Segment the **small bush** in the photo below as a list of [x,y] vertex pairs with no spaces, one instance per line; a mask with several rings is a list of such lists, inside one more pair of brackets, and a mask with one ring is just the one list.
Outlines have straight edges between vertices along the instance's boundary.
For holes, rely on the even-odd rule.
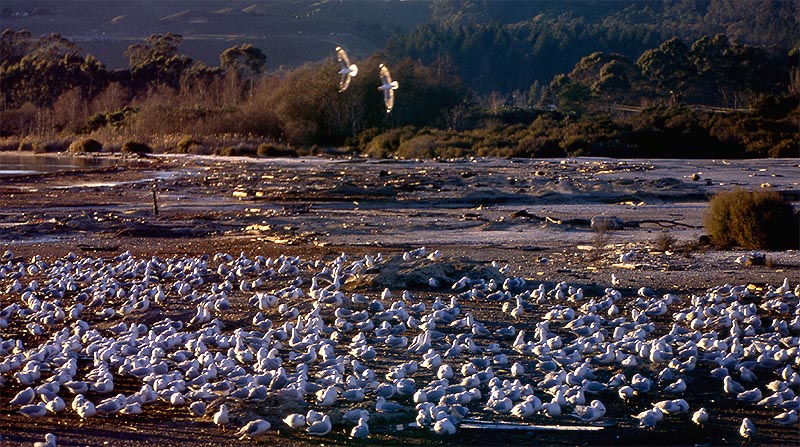
[[778,193],[773,191],[749,191],[739,188],[732,191],[722,192],[711,199],[704,223],[713,243],[719,247],[730,247],[736,245],[749,249],[788,249],[797,248],[800,243],[800,216],[794,212],[792,205]]
[[32,146],[34,153],[47,153],[62,152],[66,151],[69,147],[70,143],[69,141],[43,141],[38,142],[34,142]]
[[299,156],[299,154],[296,150],[289,147],[282,147],[272,143],[263,143],[258,147],[257,152],[257,156],[272,157],[290,157],[295,158]]
[[670,234],[666,232],[660,232],[654,241],[654,248],[658,251],[665,252],[673,249],[676,243],[675,237]]
[[121,151],[122,150],[123,153],[138,154],[140,155],[152,153],[152,148],[145,143],[138,142],[130,140],[123,143]]
[[70,145],[68,149],[69,152],[82,153],[90,153],[101,152],[103,149],[103,144],[93,139],[85,139],[83,140],[79,140],[73,141]]
[[177,144],[178,153],[189,154],[198,154],[202,149],[203,142],[198,140],[191,137],[186,137],[181,139]]
[[251,146],[243,144],[237,144],[239,145],[222,147],[216,151],[216,155],[225,156],[257,156],[257,149]]

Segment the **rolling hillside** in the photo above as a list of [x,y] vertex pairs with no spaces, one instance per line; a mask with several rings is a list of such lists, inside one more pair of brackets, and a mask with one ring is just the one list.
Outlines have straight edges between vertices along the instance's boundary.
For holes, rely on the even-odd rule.
[[259,48],[267,55],[268,70],[274,70],[282,66],[292,67],[331,56],[333,47],[340,45],[347,47],[352,55],[365,56],[383,47],[388,36],[397,31],[406,30],[427,20],[429,16],[428,2],[379,1],[371,0],[276,0],[258,1],[206,0],[134,1],[101,0],[87,1],[5,0],[2,4],[2,27],[42,34],[55,32],[79,44],[83,50],[94,55],[110,68],[124,68],[128,62],[123,53],[128,46],[154,33],[170,32],[182,35],[185,40],[180,50],[194,59],[203,61],[210,65],[218,65],[220,53],[230,47],[248,42]]

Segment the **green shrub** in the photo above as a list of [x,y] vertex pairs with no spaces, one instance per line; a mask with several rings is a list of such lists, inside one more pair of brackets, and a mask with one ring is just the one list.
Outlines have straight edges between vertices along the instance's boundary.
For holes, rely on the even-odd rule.
[[90,153],[101,152],[103,149],[103,145],[95,139],[86,139],[73,141],[70,145],[68,149],[69,152],[82,153]]
[[152,148],[147,144],[130,140],[123,143],[122,149],[121,149],[123,153],[139,154],[139,155],[152,153]]
[[794,212],[792,205],[778,193],[773,191],[749,191],[738,188],[732,191],[722,192],[711,199],[705,219],[705,227],[713,243],[720,247],[730,247],[735,245],[749,249],[789,249],[798,247],[800,236],[800,216]]
[[[294,148],[279,146],[273,143],[262,143],[257,149],[257,155],[265,157],[290,157],[294,158],[299,157],[299,153]],[[318,147],[314,146],[311,153],[315,153],[319,151]]]

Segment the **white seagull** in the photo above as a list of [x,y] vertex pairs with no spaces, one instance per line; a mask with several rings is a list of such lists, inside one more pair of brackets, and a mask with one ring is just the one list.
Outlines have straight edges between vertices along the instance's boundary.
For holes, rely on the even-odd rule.
[[379,64],[381,84],[378,88],[378,90],[383,92],[385,106],[388,114],[393,109],[394,101],[394,90],[398,89],[399,85],[397,81],[392,80],[389,70],[384,64]]
[[340,47],[336,47],[337,59],[341,67],[341,68],[338,72],[341,76],[339,83],[340,92],[345,91],[349,85],[352,77],[355,77],[358,73],[358,68],[355,64],[351,64],[347,54],[344,49]]

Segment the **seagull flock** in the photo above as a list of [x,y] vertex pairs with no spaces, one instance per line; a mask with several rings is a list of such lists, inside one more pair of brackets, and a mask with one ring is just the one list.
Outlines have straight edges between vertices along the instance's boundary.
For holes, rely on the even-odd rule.
[[[69,255],[48,262],[38,255],[25,262],[7,250],[0,261],[0,395],[13,396],[0,405],[30,418],[57,417],[84,419],[143,413],[154,407],[182,410],[222,428],[232,427],[243,440],[276,430],[294,430],[314,437],[343,432],[356,439],[371,436],[370,421],[394,420],[444,435],[456,434],[463,419],[518,421],[552,419],[555,424],[595,424],[611,421],[644,430],[682,419],[703,426],[716,418],[712,410],[693,408],[682,396],[699,391],[692,386],[701,374],[744,415],[752,408],[769,409],[776,425],[797,425],[800,385],[798,350],[800,331],[799,285],[792,288],[787,280],[779,287],[720,286],[693,296],[662,295],[644,287],[630,297],[609,286],[600,296],[590,296],[579,287],[561,282],[552,287],[520,277],[506,276],[510,267],[492,263],[502,280],[466,276],[448,284],[440,277],[426,290],[385,290],[375,293],[350,287],[391,260],[380,254],[351,259],[344,253],[329,262],[284,255],[274,258],[220,253],[195,257],[138,259],[127,251],[109,259]],[[304,411],[257,419],[235,409],[247,404],[254,408],[277,397]],[[403,253],[400,262],[422,266],[444,261],[442,253],[421,248]],[[496,309],[505,321],[480,321],[469,309],[474,305]],[[746,439],[756,438],[758,426],[745,416],[738,433]],[[135,382],[135,392],[121,393],[115,384]],[[41,446],[56,446],[55,436],[49,432]],[[172,315],[155,321],[157,313]]]

